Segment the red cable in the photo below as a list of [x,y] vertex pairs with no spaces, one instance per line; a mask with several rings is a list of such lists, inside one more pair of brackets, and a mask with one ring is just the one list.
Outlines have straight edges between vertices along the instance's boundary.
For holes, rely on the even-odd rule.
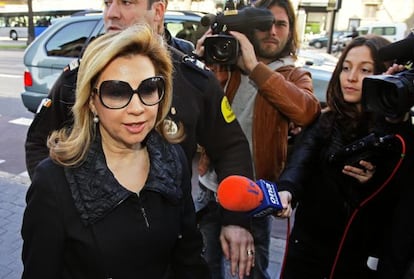
[[399,168],[405,156],[406,148],[405,142],[404,140],[400,135],[396,134],[395,137],[396,137],[400,140],[402,148],[401,156],[399,160],[391,174],[383,184],[374,192],[364,200],[360,203],[359,207],[355,209],[350,218],[346,226],[340,242],[334,262],[332,266],[331,271],[329,278],[329,279],[333,279],[334,274],[338,260],[339,260],[340,254],[348,232],[353,220],[358,212],[360,208],[364,206],[381,191],[383,190],[383,189],[390,181],[392,179]]

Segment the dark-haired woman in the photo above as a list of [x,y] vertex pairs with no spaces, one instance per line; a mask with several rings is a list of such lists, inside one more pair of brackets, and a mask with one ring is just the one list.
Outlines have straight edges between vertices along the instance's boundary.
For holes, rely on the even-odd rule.
[[[402,134],[407,142],[413,141],[413,132],[406,114],[388,120],[384,115],[365,111],[361,102],[363,79],[370,75],[381,74],[390,66],[379,58],[378,49],[389,44],[387,40],[377,36],[354,38],[340,57],[329,84],[327,92],[327,108],[312,126],[303,131],[295,146],[286,168],[280,177],[279,188],[282,198],[291,199],[291,206],[296,207],[295,220],[288,244],[288,252],[282,278],[286,279],[361,278],[376,278],[384,263],[384,254],[393,236],[391,230],[394,214],[395,205],[401,197],[400,193],[404,187],[403,182],[409,178],[407,159],[412,157],[409,150],[403,164],[399,165],[401,159],[402,143],[394,134]],[[362,153],[339,156],[345,147],[362,139],[364,144],[373,147],[375,140],[386,139],[386,143],[377,149],[362,149]]]

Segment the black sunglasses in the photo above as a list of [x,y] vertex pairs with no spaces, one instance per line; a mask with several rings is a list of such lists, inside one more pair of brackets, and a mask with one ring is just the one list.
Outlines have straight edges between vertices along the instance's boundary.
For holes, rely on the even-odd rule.
[[128,82],[117,80],[107,80],[102,82],[98,88],[93,88],[93,93],[98,94],[101,102],[104,106],[110,109],[120,109],[126,107],[130,102],[134,94],[137,94],[142,103],[147,106],[152,106],[158,104],[163,99],[165,91],[165,79],[161,76],[153,76],[142,81],[136,90],[133,89]]

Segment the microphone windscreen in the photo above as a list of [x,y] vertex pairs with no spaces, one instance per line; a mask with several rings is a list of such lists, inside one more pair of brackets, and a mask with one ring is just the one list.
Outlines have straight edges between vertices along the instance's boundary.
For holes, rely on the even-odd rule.
[[263,199],[263,193],[259,186],[253,181],[247,178],[242,176],[233,175],[227,177],[219,184],[217,192],[217,198],[220,205],[224,208],[231,211],[242,212],[247,212],[255,209],[260,206]]
[[216,15],[212,14],[207,14],[203,16],[200,21],[200,24],[205,27],[209,27],[216,19]]

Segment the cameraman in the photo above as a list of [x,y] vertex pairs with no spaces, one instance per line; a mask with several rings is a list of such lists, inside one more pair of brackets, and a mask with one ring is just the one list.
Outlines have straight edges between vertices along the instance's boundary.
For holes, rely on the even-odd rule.
[[[313,87],[310,73],[300,68],[295,67],[296,54],[298,46],[298,37],[296,33],[296,19],[294,10],[291,2],[284,0],[265,0],[256,2],[256,7],[270,10],[274,17],[273,21],[268,30],[260,30],[256,29],[248,30],[244,33],[229,31],[240,43],[241,54],[238,58],[237,65],[212,65],[211,67],[225,89],[226,94],[249,142],[255,171],[255,178],[276,181],[286,162],[289,130],[292,124],[299,128],[310,124],[316,119],[320,112],[320,105],[317,99],[313,94]],[[248,255],[255,258],[255,264],[251,278],[263,279],[270,278],[267,272],[269,260],[269,250],[271,227],[271,216],[253,219],[253,233],[255,244],[255,252],[246,251]],[[215,213],[211,212],[201,215],[200,227],[206,241],[206,258],[212,269],[212,273],[221,278],[220,266],[221,258],[211,258],[220,253],[217,243],[219,239],[218,230],[213,226],[219,226],[214,217]],[[200,173],[201,197],[209,197],[214,200],[214,193],[205,187],[209,182],[205,173],[209,168],[206,158],[204,158],[199,168]],[[206,37],[213,35],[209,30],[197,43],[197,55],[202,56],[204,52],[203,44]],[[229,248],[222,242],[224,256],[228,258]],[[231,272],[234,277],[235,269],[232,267]],[[209,203],[199,199],[200,203]],[[229,269],[225,268],[226,276]]]
[[[392,211],[392,222],[389,227],[390,231],[390,235],[385,244],[383,256],[378,265],[379,279],[395,278],[408,279],[414,279],[414,221],[413,223],[414,203],[413,204],[414,195],[413,178],[412,173],[414,164],[413,155],[414,129],[412,121],[407,133],[405,129],[399,129],[398,133],[404,137],[408,150],[404,160],[405,161],[401,168],[399,177],[394,178],[394,184],[398,184],[399,194],[395,201],[395,206]],[[407,56],[406,59],[411,59],[409,63],[414,59],[413,55],[414,43],[414,33],[410,33],[407,39],[400,41],[401,44],[405,44],[407,47],[405,52],[399,52],[399,48],[396,43],[392,44],[395,55]],[[408,70],[406,65],[395,63],[383,74],[392,75]],[[410,116],[413,117],[413,111],[403,114],[400,119],[387,119],[387,121],[399,125],[410,122]],[[395,187],[393,184],[389,187]],[[410,95],[414,94],[413,90]],[[413,69],[411,64],[411,71]]]

